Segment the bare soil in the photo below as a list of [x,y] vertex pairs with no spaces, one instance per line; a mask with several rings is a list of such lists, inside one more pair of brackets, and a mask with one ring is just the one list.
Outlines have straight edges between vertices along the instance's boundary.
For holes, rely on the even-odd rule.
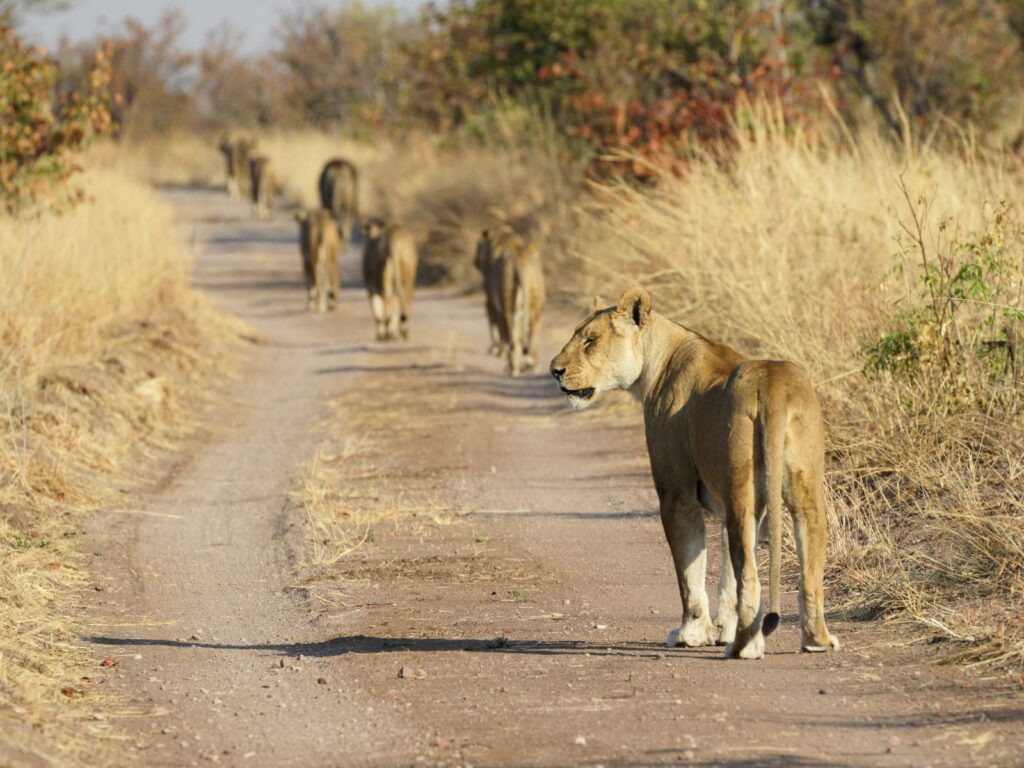
[[[935,666],[928,646],[908,646],[880,622],[830,621],[846,650],[832,655],[799,654],[795,594],[787,595],[783,625],[760,662],[725,661],[718,649],[666,649],[662,642],[680,612],[671,561],[657,518],[638,413],[626,404],[588,414],[569,413],[548,376],[509,379],[487,349],[482,299],[421,288],[413,309],[413,339],[405,344],[377,344],[353,249],[345,255],[341,307],[322,316],[306,310],[292,222],[253,223],[247,208],[209,190],[169,193],[183,223],[205,241],[194,279],[219,305],[249,321],[261,339],[224,400],[206,410],[204,435],[151,491],[99,518],[89,535],[94,589],[89,597],[96,659],[113,657],[118,664],[96,669],[107,692],[124,698],[122,728],[129,736],[127,761],[148,765],[346,766],[441,765],[955,766],[1024,764],[1024,704],[1017,692],[952,668]],[[414,511],[374,527],[372,539],[333,565],[309,565],[308,531],[292,496],[326,434],[346,430],[345,413],[359,430],[380,413],[362,460],[376,469],[372,478],[351,483],[363,502]],[[544,360],[572,326],[551,314]],[[717,547],[712,536],[710,572],[716,571]]]

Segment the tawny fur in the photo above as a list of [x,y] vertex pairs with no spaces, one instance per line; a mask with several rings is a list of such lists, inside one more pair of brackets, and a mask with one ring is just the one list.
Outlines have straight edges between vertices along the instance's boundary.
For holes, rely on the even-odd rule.
[[226,167],[227,188],[230,195],[233,199],[245,200],[250,196],[251,188],[250,176],[251,172],[249,159],[254,154],[256,147],[256,140],[246,132],[235,132],[223,136],[217,145],[225,159]]
[[415,286],[418,258],[414,238],[406,229],[397,224],[387,224],[379,219],[371,219],[363,224],[364,239],[363,274],[376,326],[376,332],[378,340],[405,339],[409,338],[409,322]]
[[536,368],[540,325],[545,296],[545,283],[539,251],[536,246],[526,244],[511,228],[506,226],[493,235],[485,230],[476,245],[475,264],[484,279],[485,305],[491,336],[491,353],[506,356],[509,373],[516,376]]
[[310,307],[322,311],[332,308],[337,301],[340,291],[337,259],[340,243],[335,221],[330,211],[324,209],[298,210],[294,216],[300,227],[299,242]]
[[[790,362],[746,359],[728,346],[714,342],[652,311],[650,296],[642,288],[626,290],[615,306],[599,309],[579,324],[560,354],[551,362],[551,371],[574,407],[586,407],[603,391],[628,390],[643,404],[646,440],[664,528],[675,564],[683,606],[682,626],[669,635],[670,644],[694,645],[727,644],[726,656],[759,659],[765,650],[763,629],[769,633],[777,623],[780,599],[781,511],[784,503],[793,517],[801,573],[799,603],[803,650],[812,651],[839,649],[839,641],[825,628],[823,583],[826,543],[824,488],[824,429],[819,402],[804,370]],[[711,623],[705,586],[705,517],[711,510],[724,515],[723,556],[717,628]],[[756,554],[759,525],[767,513],[771,547],[770,610],[776,615],[763,622]]]
[[347,242],[359,217],[358,174],[356,167],[349,161],[339,158],[334,158],[326,163],[319,178],[318,188],[321,206],[331,211],[336,220],[339,234],[343,242]]
[[277,189],[277,182],[275,173],[268,157],[261,155],[250,158],[250,176],[251,198],[255,214],[259,220],[267,220],[271,218],[275,204]]

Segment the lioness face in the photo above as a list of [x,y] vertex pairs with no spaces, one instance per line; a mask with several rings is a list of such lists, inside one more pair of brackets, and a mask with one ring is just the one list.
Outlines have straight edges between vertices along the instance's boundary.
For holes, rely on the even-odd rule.
[[643,367],[643,355],[640,329],[647,320],[650,309],[650,300],[645,291],[641,297],[633,288],[624,294],[618,305],[596,311],[576,327],[572,336],[559,354],[552,361],[550,369],[574,409],[581,409],[590,405],[599,393],[613,390],[630,389],[640,377]]

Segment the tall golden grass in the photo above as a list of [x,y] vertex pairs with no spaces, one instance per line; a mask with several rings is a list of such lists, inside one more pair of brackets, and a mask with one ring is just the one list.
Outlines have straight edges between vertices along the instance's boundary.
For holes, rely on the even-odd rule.
[[8,763],[99,764],[111,760],[109,724],[102,711],[110,706],[88,681],[97,676],[99,659],[89,659],[77,642],[79,593],[84,580],[74,539],[82,515],[119,497],[115,489],[130,487],[129,470],[178,442],[191,424],[188,408],[199,381],[219,365],[230,348],[224,320],[188,288],[190,253],[172,225],[170,212],[144,187],[108,170],[91,169],[79,181],[91,199],[60,215],[0,220],[0,559],[0,754]]
[[[654,191],[609,185],[585,206],[575,252],[586,268],[588,289],[608,294],[637,282],[652,290],[656,310],[751,355],[789,358],[808,368],[827,407],[830,464],[832,604],[855,616],[892,618],[914,628],[916,638],[942,644],[948,655],[979,663],[1024,664],[1024,438],[1020,374],[987,371],[984,345],[1022,330],[1012,311],[1024,308],[1024,239],[1019,210],[1020,168],[1013,158],[985,155],[965,144],[958,150],[894,146],[869,133],[855,138],[841,129],[836,140],[799,133],[765,107],[737,129],[729,149],[694,160],[684,179],[664,178]],[[869,350],[884,334],[901,327],[900,313],[923,311],[930,300],[920,248],[933,267],[948,259],[952,270],[996,250],[1004,268],[987,300],[956,300],[956,328],[922,325],[922,334],[974,334],[957,351],[966,359],[946,368],[924,359],[914,372],[871,370]]]

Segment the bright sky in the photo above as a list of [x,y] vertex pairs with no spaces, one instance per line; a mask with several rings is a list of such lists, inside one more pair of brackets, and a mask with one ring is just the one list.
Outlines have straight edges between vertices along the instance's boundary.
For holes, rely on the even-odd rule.
[[[158,19],[166,9],[176,8],[182,10],[189,22],[184,38],[185,45],[195,48],[201,46],[209,32],[228,20],[245,35],[242,46],[244,52],[256,52],[266,47],[271,39],[271,31],[282,11],[308,3],[285,0],[70,0],[68,10],[52,13],[28,13],[23,16],[23,31],[30,40],[53,48],[64,34],[73,41],[93,37],[102,30],[118,25],[123,18],[130,15],[149,25]],[[410,12],[421,5],[421,0],[364,0],[365,6],[391,5]],[[339,0],[325,0],[315,5],[340,5]]]

